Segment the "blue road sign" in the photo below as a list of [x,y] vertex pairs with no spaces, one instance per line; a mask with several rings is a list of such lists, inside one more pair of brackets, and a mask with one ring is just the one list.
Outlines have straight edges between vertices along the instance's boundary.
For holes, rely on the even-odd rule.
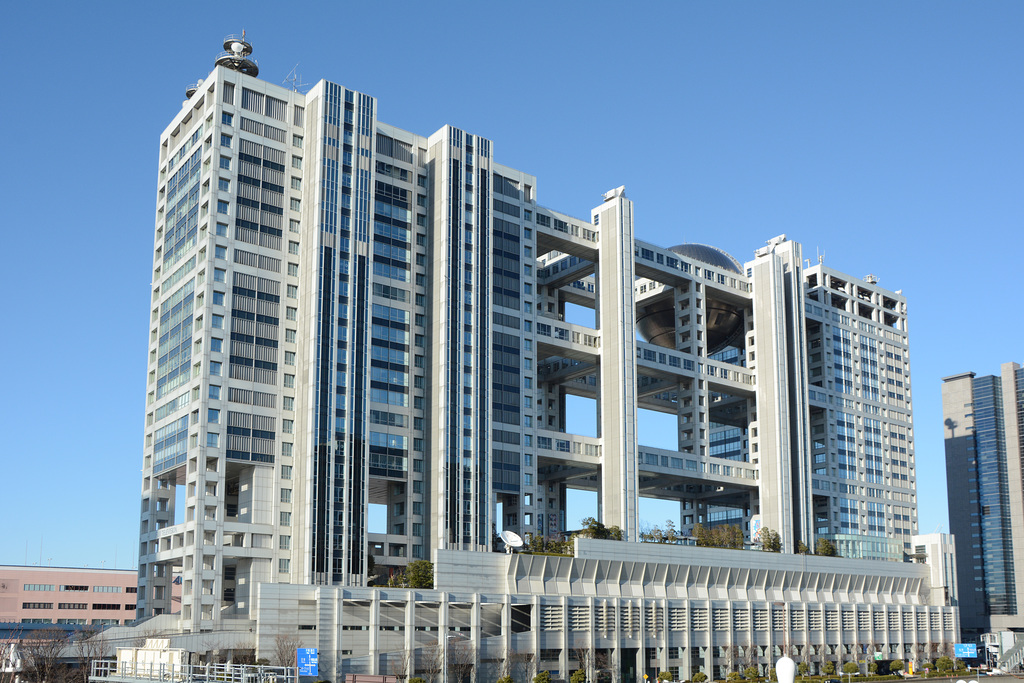
[[297,648],[298,672],[300,676],[318,676],[318,652],[317,648]]
[[954,645],[954,654],[957,659],[977,658],[977,645],[973,643],[958,643]]

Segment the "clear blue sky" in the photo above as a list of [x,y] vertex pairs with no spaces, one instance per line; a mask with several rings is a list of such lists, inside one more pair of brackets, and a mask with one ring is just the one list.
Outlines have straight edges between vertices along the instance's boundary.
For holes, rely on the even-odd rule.
[[448,123],[492,139],[498,161],[537,175],[540,203],[584,216],[607,189],[623,184],[636,205],[637,237],[665,245],[689,241],[715,244],[744,262],[768,238],[783,233],[804,244],[808,257],[824,251],[826,264],[854,275],[876,274],[884,287],[903,290],[909,301],[921,532],[947,526],[939,378],[966,369],[995,374],[1003,361],[1024,361],[1021,293],[1024,88],[1024,3],[935,2],[385,3],[10,3],[0,26],[0,61],[9,79],[3,97],[0,151],[3,195],[2,356],[6,361],[0,444],[0,562],[131,567],[137,543],[150,270],[159,134],[180,106],[186,85],[206,76],[226,34],[247,30],[266,81],[281,83],[294,66],[309,84],[323,77],[377,96],[381,120],[425,135]]

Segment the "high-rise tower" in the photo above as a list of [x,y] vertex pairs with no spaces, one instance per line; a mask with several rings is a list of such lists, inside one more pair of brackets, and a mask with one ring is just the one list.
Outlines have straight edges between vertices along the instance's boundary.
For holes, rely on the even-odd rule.
[[1017,363],[1004,363],[1000,374],[980,377],[971,372],[944,377],[942,390],[950,529],[956,539],[957,569],[962,627],[970,636],[993,631],[1021,630],[1024,626],[1024,480],[1022,476],[1024,429],[1024,372]]
[[[375,98],[324,80],[304,94],[258,80],[248,42],[230,38],[215,70],[193,90],[160,139],[140,556],[140,615],[176,611],[169,584],[182,580],[182,626],[199,631],[227,618],[249,619],[256,583],[361,584],[441,549],[491,552],[497,529],[554,537],[579,525],[566,493],[576,488],[597,493],[600,521],[637,540],[641,497],[676,501],[682,528],[733,522],[747,531],[752,518],[779,532],[787,553],[827,536],[849,557],[900,559],[917,529],[906,302],[900,294],[803,259],[800,245],[780,235],[743,264],[716,248],[694,244],[662,248],[636,238],[634,207],[623,188],[612,190],[582,220],[539,204],[536,178],[498,163],[491,140],[450,126],[424,137],[380,122]],[[652,448],[637,427],[641,410],[674,415],[676,449]],[[585,436],[568,432],[572,410],[592,413],[597,432]]]

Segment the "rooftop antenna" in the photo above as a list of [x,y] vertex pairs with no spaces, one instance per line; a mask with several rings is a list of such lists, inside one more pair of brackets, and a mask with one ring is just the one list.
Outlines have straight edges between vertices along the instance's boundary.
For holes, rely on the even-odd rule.
[[820,249],[816,248],[817,254],[817,260],[819,265],[823,265],[825,257],[825,252],[821,251]]
[[301,74],[297,74],[297,68],[299,63],[296,64],[286,77],[283,82],[284,83],[289,85],[293,91],[305,93],[304,88],[308,88],[310,84],[303,82]]
[[230,35],[225,38],[223,45],[225,52],[220,53],[215,60],[215,64],[254,77],[258,75],[259,69],[256,60],[250,58],[252,51],[252,45],[246,39],[244,29],[240,35]]

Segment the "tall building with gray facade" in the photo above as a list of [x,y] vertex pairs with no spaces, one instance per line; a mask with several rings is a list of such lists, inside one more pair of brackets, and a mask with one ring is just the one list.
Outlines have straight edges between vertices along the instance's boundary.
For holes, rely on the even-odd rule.
[[[325,80],[304,94],[259,80],[245,40],[229,39],[216,68],[194,88],[160,138],[142,498],[139,616],[179,612],[169,586],[181,580],[180,624],[185,631],[203,631],[255,618],[259,587],[282,583],[359,588],[414,559],[436,560],[442,552],[492,553],[498,529],[557,538],[578,525],[567,491],[596,491],[601,521],[637,541],[642,496],[676,502],[683,528],[729,522],[748,530],[752,519],[779,533],[785,554],[830,538],[849,559],[902,560],[917,526],[906,298],[901,293],[805,260],[800,244],[779,235],[743,263],[714,247],[692,244],[666,248],[636,238],[633,205],[622,187],[608,192],[582,217],[549,207],[536,177],[498,163],[498,146],[485,137],[447,125],[425,137],[379,121],[377,99]],[[636,427],[641,409],[674,416],[676,448],[652,448]],[[567,432],[569,404],[594,412],[595,436]],[[939,614],[935,642],[951,638],[955,625]],[[370,508],[383,511],[386,528],[370,533]]]
[[977,376],[973,371],[943,378],[942,389],[948,498],[950,529],[956,539],[958,578],[962,629],[971,636],[992,631],[1024,631],[1024,481],[1022,469],[1024,458],[1024,372],[1017,363],[1004,363],[999,375]]

